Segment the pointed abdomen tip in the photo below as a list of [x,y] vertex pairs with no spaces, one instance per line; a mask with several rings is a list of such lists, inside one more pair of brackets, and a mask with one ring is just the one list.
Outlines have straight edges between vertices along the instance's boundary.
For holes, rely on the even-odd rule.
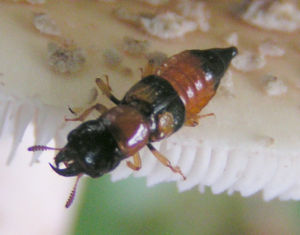
[[226,48],[218,48],[214,50],[218,55],[222,61],[224,65],[224,71],[223,71],[224,73],[227,69],[231,61],[238,53],[238,49],[235,47],[230,47]]
[[238,53],[238,49],[235,47],[231,47],[229,48],[231,51],[232,58],[234,58]]

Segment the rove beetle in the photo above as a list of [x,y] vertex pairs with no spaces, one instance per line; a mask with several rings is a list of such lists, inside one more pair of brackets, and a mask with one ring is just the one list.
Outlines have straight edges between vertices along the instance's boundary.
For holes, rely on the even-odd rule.
[[55,158],[55,165],[49,164],[55,172],[63,176],[77,176],[76,184],[65,207],[70,207],[75,195],[75,190],[79,179],[84,173],[94,178],[99,177],[115,169],[122,160],[133,156],[133,162],[127,161],[127,166],[134,170],[139,170],[141,166],[141,161],[138,151],[147,146],[156,158],[163,164],[168,167],[174,172],[185,178],[179,167],[172,166],[169,160],[159,153],[151,143],[166,138],[181,128],[184,124],[190,126],[197,126],[199,118],[210,114],[200,116],[199,113],[215,94],[220,82],[232,59],[238,52],[234,46],[227,48],[218,48],[203,50],[186,50],[169,58],[151,74],[144,77],[127,92],[122,100],[117,99],[112,93],[108,84],[97,78],[96,83],[102,91],[116,106],[110,109],[98,103],[83,112],[79,117],[66,120],[73,121],[83,121],[93,109],[103,114],[97,119],[84,122],[68,134],[67,143],[63,148],[53,148],[45,146],[32,146],[27,150],[34,151],[53,149],[59,151]]

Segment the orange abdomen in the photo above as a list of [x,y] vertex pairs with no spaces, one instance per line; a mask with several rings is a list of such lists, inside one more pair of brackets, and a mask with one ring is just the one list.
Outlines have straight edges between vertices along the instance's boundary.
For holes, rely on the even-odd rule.
[[215,93],[213,79],[208,79],[203,70],[199,58],[192,56],[189,51],[185,51],[172,57],[157,71],[158,75],[170,82],[181,98],[185,106],[187,116],[193,115],[199,113],[204,106],[208,103],[211,98]]

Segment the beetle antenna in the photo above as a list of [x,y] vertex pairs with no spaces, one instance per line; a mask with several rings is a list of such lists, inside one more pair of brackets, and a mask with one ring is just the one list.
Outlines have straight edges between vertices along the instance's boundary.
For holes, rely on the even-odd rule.
[[65,148],[57,148],[51,147],[40,145],[34,145],[36,146],[32,146],[27,149],[29,151],[35,152],[36,151],[41,151],[54,150],[58,150],[60,151],[64,149]]
[[73,202],[76,195],[76,192],[79,180],[83,175],[84,174],[79,174],[76,179],[76,181],[71,192],[69,197],[65,205],[66,208],[69,208]]

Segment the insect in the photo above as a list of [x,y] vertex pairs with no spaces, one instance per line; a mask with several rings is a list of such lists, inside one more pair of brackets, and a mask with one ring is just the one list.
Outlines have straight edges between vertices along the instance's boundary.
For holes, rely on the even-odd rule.
[[232,59],[237,54],[237,50],[235,47],[217,48],[205,50],[186,50],[169,58],[160,66],[154,70],[152,74],[145,76],[127,92],[122,100],[117,99],[111,92],[109,85],[97,77],[96,83],[102,91],[116,106],[110,109],[98,103],[86,110],[79,117],[67,120],[80,121],[85,119],[93,109],[102,113],[98,119],[84,122],[67,135],[67,144],[62,148],[53,148],[45,146],[32,146],[27,150],[34,151],[53,149],[60,150],[55,159],[55,165],[49,164],[55,172],[63,176],[77,176],[76,184],[65,207],[69,207],[73,200],[77,184],[80,177],[85,174],[94,178],[99,177],[115,169],[121,161],[132,156],[134,161],[127,161],[127,166],[134,170],[139,170],[141,166],[141,160],[139,154],[139,150],[146,146],[160,162],[174,172],[180,174],[185,180],[185,177],[178,166],[173,166],[168,159],[161,154],[152,144],[170,136],[184,125],[193,126],[198,125],[198,119],[206,115],[198,116],[201,110],[215,94],[220,82]]

